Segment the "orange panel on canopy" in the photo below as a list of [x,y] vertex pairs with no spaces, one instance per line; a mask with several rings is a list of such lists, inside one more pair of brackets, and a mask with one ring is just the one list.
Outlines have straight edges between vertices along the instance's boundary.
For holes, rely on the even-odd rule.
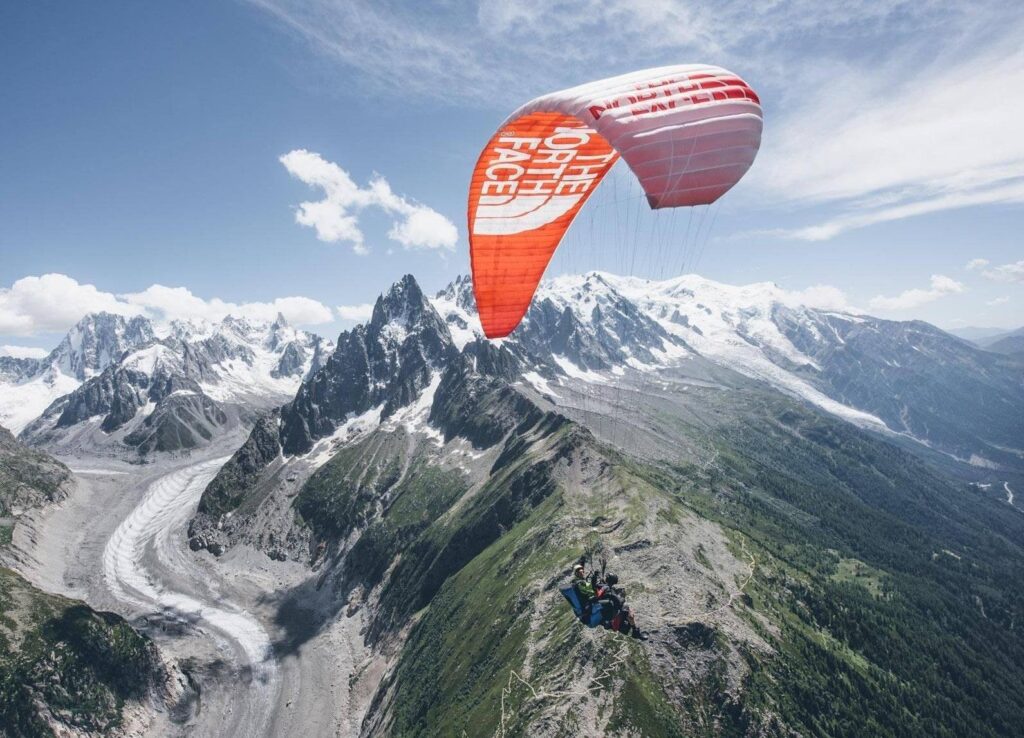
[[511,122],[491,138],[476,164],[470,187],[468,213],[473,286],[483,330],[489,338],[504,337],[521,321],[552,255],[579,210],[619,156],[605,138],[570,114],[534,111]]

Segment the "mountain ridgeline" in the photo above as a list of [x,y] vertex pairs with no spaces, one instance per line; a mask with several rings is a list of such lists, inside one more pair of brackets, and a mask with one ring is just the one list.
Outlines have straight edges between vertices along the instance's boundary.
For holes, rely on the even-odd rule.
[[[355,618],[367,657],[348,681],[364,735],[923,736],[1011,736],[1024,719],[1024,642],[1018,634],[1024,607],[1024,515],[992,486],[1022,479],[1023,366],[924,325],[792,307],[768,284],[734,289],[691,277],[660,283],[589,274],[543,286],[521,329],[501,343],[478,336],[469,281],[460,280],[430,299],[408,275],[377,300],[370,322],[343,333],[331,355],[303,381],[292,401],[266,413],[205,491],[189,528],[189,546],[218,555],[241,544],[308,566],[314,575],[281,598],[279,622],[288,634],[280,649],[292,651]],[[580,552],[619,574],[649,642],[580,626],[557,591]]]

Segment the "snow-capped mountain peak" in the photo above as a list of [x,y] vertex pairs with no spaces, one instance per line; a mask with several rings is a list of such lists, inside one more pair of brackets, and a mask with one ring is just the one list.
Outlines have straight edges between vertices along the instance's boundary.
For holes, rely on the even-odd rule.
[[0,424],[17,434],[56,399],[75,390],[84,382],[98,375],[121,358],[125,352],[151,342],[155,337],[152,324],[142,316],[128,317],[102,312],[87,315],[72,327],[54,350],[45,358],[33,364],[25,371],[0,378]]
[[128,317],[101,312],[85,316],[73,327],[45,361],[67,375],[83,381],[102,372],[106,367],[118,360],[125,350],[145,344],[154,338],[152,323],[142,316]]
[[[553,381],[613,382],[630,371],[657,372],[697,355],[761,381],[863,427],[912,437],[963,459],[995,459],[1023,453],[1019,440],[1024,434],[1020,408],[1020,374],[1003,359],[976,349],[926,323],[882,320],[861,314],[805,305],[799,296],[768,282],[734,286],[690,274],[662,281],[594,272],[543,280],[521,325],[502,343],[522,349],[534,364],[523,374],[541,393],[550,394]],[[483,336],[475,312],[470,280],[460,277],[431,301],[447,322],[458,346]],[[979,410],[977,397],[1001,397]]]
[[201,320],[177,320],[156,328],[148,319],[100,313],[86,316],[75,325],[49,356],[31,367],[31,372],[6,372],[0,380],[0,424],[18,433],[61,398],[70,395],[105,376],[107,391],[92,393],[80,413],[106,412],[103,397],[113,396],[118,381],[151,382],[155,376],[189,381],[212,400],[259,407],[277,404],[292,397],[304,377],[321,365],[334,346],[320,337],[291,327],[280,314],[272,324],[231,315],[217,322]]

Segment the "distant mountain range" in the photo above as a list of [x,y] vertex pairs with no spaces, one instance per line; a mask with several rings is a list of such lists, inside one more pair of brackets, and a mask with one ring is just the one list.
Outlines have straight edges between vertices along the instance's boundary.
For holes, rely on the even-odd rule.
[[1006,329],[990,327],[967,326],[959,328],[948,328],[944,330],[949,333],[959,338],[980,344],[984,340],[1007,332]]
[[[733,288],[692,275],[659,282],[596,273],[545,281],[521,326],[508,339],[487,342],[478,328],[470,279],[460,278],[430,299],[411,276],[404,277],[377,300],[370,321],[340,335],[335,351],[301,384],[294,398],[258,424],[248,440],[212,484],[199,509],[207,514],[230,510],[271,480],[286,475],[295,489],[339,448],[377,428],[403,428],[410,433],[463,438],[482,448],[509,431],[506,423],[466,416],[477,400],[462,395],[474,375],[493,377],[532,396],[541,408],[564,414],[632,452],[654,457],[680,453],[671,443],[659,451],[674,431],[649,425],[665,411],[644,405],[679,371],[707,386],[743,388],[744,381],[771,388],[869,431],[985,473],[1001,469],[1017,475],[1024,471],[1024,364],[986,351],[921,321],[899,322],[790,304],[784,292],[770,283]],[[223,547],[226,536],[205,531]]]
[[978,340],[976,343],[989,351],[1008,355],[1018,359],[1024,360],[1024,327],[1012,331],[1004,332]]
[[0,421],[34,444],[46,440],[50,445],[90,432],[110,435],[141,452],[190,448],[209,438],[216,428],[227,423],[234,407],[249,413],[280,404],[294,394],[304,377],[318,368],[334,345],[314,335],[290,327],[281,315],[272,323],[259,323],[229,316],[219,323],[175,322],[158,331],[148,319],[100,313],[84,317],[45,359],[4,359],[0,365]]
[[[1021,363],[1015,350],[1024,340],[1021,330],[993,340],[986,351],[921,321],[901,322],[792,305],[785,292],[768,283],[734,287],[690,275],[661,282],[594,273],[544,282],[519,330],[499,344],[515,357],[518,377],[542,395],[565,381],[610,386],[638,381],[696,357],[727,367],[865,428],[914,440],[979,467],[1024,464],[1024,412]],[[410,275],[379,299],[369,323],[342,334],[336,351],[330,342],[288,326],[282,318],[268,325],[230,317],[217,324],[176,322],[158,332],[147,319],[101,314],[86,316],[45,360],[0,358],[0,421],[35,443],[78,435],[86,422],[143,452],[196,446],[228,421],[229,405],[258,411],[291,400],[282,410],[281,437],[286,454],[308,450],[315,440],[332,434],[351,417],[378,407],[384,418],[411,401],[465,345],[481,338],[469,278],[460,278],[429,300]],[[422,337],[413,350],[403,342],[411,333]]]
[[1012,356],[1018,359],[1024,359],[1024,327],[1012,330],[993,328],[968,327],[957,329],[951,329],[947,331],[956,336],[972,342],[987,350]]
[[[982,466],[1004,464],[1018,468],[1024,463],[1024,368],[1020,362],[978,348],[924,322],[888,320],[792,305],[785,292],[768,283],[735,288],[691,275],[660,282],[598,274],[555,279],[543,285],[521,328],[506,343],[520,346],[536,364],[523,376],[613,383],[628,372],[651,373],[696,354],[763,382],[865,428],[911,438],[964,461]],[[444,290],[433,303],[453,327],[472,326],[472,292],[465,279]]]

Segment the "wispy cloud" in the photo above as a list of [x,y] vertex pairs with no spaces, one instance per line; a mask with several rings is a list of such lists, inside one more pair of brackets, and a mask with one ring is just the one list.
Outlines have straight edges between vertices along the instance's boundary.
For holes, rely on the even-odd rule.
[[965,270],[972,271],[977,270],[986,267],[990,263],[988,259],[980,258],[975,258],[968,261],[965,266]]
[[345,170],[316,153],[298,149],[281,156],[280,160],[291,175],[311,186],[322,189],[325,197],[318,201],[300,203],[296,213],[296,223],[314,228],[319,239],[326,242],[350,242],[356,254],[367,254],[368,250],[358,217],[359,211],[375,206],[396,218],[387,236],[407,248],[453,250],[458,240],[458,230],[451,221],[433,209],[395,194],[386,179],[375,174],[366,188],[359,187]]
[[883,0],[826,4],[811,0],[753,4],[737,0],[704,4],[683,0],[492,0],[424,6],[353,0],[249,0],[270,16],[372,93],[443,104],[472,104],[506,112],[536,95],[592,79],[648,66],[695,61],[714,62],[744,75],[762,94],[767,120],[761,155],[740,190],[762,205],[816,212],[816,223],[773,233],[788,238],[821,242],[856,228],[953,209],[1024,202],[1024,138],[1016,133],[1024,113],[1024,98],[1011,91],[1024,88],[1024,19],[1013,4],[994,0],[966,3],[949,0]]
[[357,323],[369,320],[372,316],[374,305],[370,303],[362,303],[364,304],[346,305],[337,306],[336,310],[339,318],[344,321]]
[[236,303],[216,298],[202,299],[183,287],[171,287],[155,284],[140,292],[119,295],[101,290],[90,284],[82,284],[67,275],[54,273],[40,276],[29,276],[18,280],[7,288],[0,288],[0,335],[30,336],[35,334],[65,331],[88,313],[105,312],[127,316],[144,315],[158,322],[183,319],[220,320],[228,314],[266,321],[273,320],[280,312],[288,321],[301,325],[316,325],[330,322],[335,318],[330,308],[311,298],[296,296],[278,298],[271,301]]
[[1001,296],[988,301],[987,300],[985,304],[988,306],[997,306],[1009,303],[1010,299],[1008,296]]
[[[554,89],[583,82],[582,70],[592,78],[649,66],[699,61],[737,66],[734,71],[763,72],[763,82],[781,89],[792,83],[780,74],[783,64],[799,70],[793,50],[815,43],[822,53],[864,54],[866,38],[894,39],[945,27],[964,13],[953,2],[894,0],[825,4],[812,0],[753,4],[739,0],[702,4],[686,0],[481,0],[474,2],[404,5],[366,0],[249,0],[253,4],[304,41],[319,55],[338,64],[350,80],[353,70],[368,89],[415,98],[505,107]],[[987,5],[979,1],[971,13]]]
[[925,289],[920,288],[908,289],[894,297],[876,296],[870,300],[870,307],[877,310],[888,311],[897,311],[913,309],[934,301],[948,295],[964,292],[964,286],[955,280],[942,275],[932,275],[929,288]]
[[983,275],[992,280],[1000,282],[1007,282],[1024,283],[1024,260],[1005,264],[983,271]]
[[25,358],[32,358],[36,359],[43,358],[49,354],[45,349],[34,347],[30,347],[14,345],[0,345],[0,357]]
[[791,230],[774,231],[774,235],[782,235],[808,241],[825,241],[847,231],[868,226],[936,212],[990,204],[1024,204],[1024,179],[1005,184],[980,187],[967,191],[961,191],[927,197],[912,198],[900,204],[886,207],[853,207],[852,212],[837,216],[818,224]]
[[833,214],[814,225],[789,230],[781,235],[809,241],[827,240],[852,229],[936,212],[983,205],[1024,203],[1024,138],[1019,135],[1020,121],[1024,115],[1024,99],[1008,91],[1024,88],[1024,51],[1018,42],[1024,26],[1017,17],[994,29],[996,15],[979,12],[979,17],[950,18],[950,28],[960,31],[929,50],[922,47],[929,34],[892,50],[888,61],[870,65],[843,63],[833,67],[823,79],[799,87],[791,109],[783,114],[780,126],[767,129],[761,160],[751,173],[752,185],[776,203],[799,207],[821,207]]

